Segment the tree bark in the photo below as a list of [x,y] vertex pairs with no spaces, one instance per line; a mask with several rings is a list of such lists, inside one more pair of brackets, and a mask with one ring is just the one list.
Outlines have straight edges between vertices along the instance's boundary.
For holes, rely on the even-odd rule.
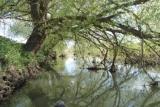
[[47,22],[47,15],[49,0],[29,0],[30,10],[31,8],[30,12],[32,20],[32,21],[34,27],[32,32],[29,38],[24,46],[24,50],[27,51],[35,53],[39,50],[41,46],[47,35],[46,32],[47,34],[46,30]]

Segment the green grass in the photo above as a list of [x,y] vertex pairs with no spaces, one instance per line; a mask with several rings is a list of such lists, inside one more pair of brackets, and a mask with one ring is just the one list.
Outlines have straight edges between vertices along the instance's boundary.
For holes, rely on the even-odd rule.
[[[34,59],[30,57],[32,56],[31,55],[24,53],[23,54],[22,46],[23,44],[16,43],[16,42],[6,38],[2,37],[0,37],[0,57],[1,61],[0,59],[1,68],[6,68],[11,65],[13,65],[17,67],[17,68],[21,68],[24,67],[25,63],[29,62],[30,59]],[[2,61],[2,60],[6,62],[4,64]]]

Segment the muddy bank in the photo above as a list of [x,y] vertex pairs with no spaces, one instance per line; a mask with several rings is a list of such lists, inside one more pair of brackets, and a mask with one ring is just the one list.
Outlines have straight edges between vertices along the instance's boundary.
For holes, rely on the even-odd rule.
[[36,78],[38,74],[39,74],[41,70],[39,66],[35,64],[31,64],[27,65],[26,69],[18,70],[13,66],[12,66],[6,70],[4,74],[1,76],[0,77],[0,103],[1,103],[9,98],[10,95],[12,95],[12,93],[18,89],[20,89],[24,84],[25,86],[25,84],[27,80]]

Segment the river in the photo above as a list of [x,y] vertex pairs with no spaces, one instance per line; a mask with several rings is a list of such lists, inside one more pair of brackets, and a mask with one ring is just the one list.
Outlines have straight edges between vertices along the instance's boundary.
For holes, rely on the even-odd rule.
[[[98,72],[88,71],[87,69],[83,69],[87,65],[85,61],[78,59],[71,55],[70,55],[63,59],[59,58],[55,66],[55,71],[45,72],[41,73],[36,80],[30,80],[24,87],[13,94],[9,101],[3,103],[0,107],[54,107],[54,104],[59,100],[63,100],[67,107],[159,107],[160,103],[159,96],[160,98],[159,88],[152,88],[148,85],[151,80],[146,73],[136,67],[128,65],[128,66],[117,64],[117,73],[111,74],[104,70],[99,70]],[[158,73],[159,69],[150,68],[147,71],[155,80],[160,81],[160,73]]]
[[[0,105],[0,107],[53,107],[57,101],[63,101],[67,107],[160,107],[160,102],[159,97],[160,99],[159,87],[151,87],[149,83],[151,82],[151,78],[157,81],[160,81],[160,69],[157,67],[150,67],[146,69],[147,73],[142,69],[141,69],[136,66],[125,65],[118,63],[116,64],[117,72],[113,74],[107,71],[109,68],[105,70],[98,70],[97,72],[93,71],[90,71],[86,69],[88,66],[92,66],[92,57],[88,57],[84,58],[75,57],[73,51],[73,42],[68,42],[69,46],[64,52],[67,56],[64,58],[58,58],[54,66],[55,70],[51,71],[42,72],[36,79],[28,81],[22,89],[18,90],[11,96],[9,100]],[[110,67],[110,62],[106,64]],[[98,62],[98,57],[97,60]]]

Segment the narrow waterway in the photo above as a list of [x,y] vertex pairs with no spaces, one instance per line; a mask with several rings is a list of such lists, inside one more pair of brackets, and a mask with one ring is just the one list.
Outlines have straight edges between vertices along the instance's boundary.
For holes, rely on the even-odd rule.
[[[105,70],[100,70],[96,72],[94,71],[88,71],[85,67],[92,65],[90,58],[81,59],[74,56],[72,50],[71,52],[71,47],[65,50],[66,58],[58,58],[58,59],[54,67],[56,71],[45,72],[41,73],[37,79],[29,81],[23,88],[14,93],[8,101],[3,103],[0,107],[54,107],[55,103],[60,100],[64,102],[67,107],[159,107],[160,105],[160,98],[159,100],[160,95],[159,91],[160,91],[158,87],[151,87],[149,83],[151,82],[150,76],[156,81],[160,81],[160,73],[158,68],[153,68],[151,67],[147,69],[148,74],[142,70],[134,66],[119,64],[116,65],[117,69],[117,72],[113,74],[109,73],[107,69]],[[107,66],[110,66],[109,62]]]

